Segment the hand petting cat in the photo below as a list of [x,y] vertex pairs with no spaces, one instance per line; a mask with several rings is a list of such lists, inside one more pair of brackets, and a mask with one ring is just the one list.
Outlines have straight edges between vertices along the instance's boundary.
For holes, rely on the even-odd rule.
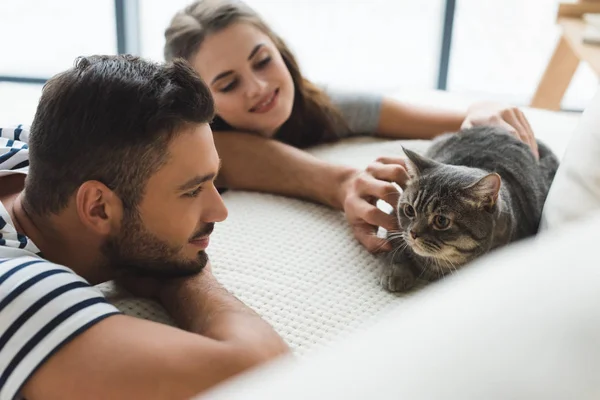
[[[378,225],[389,231],[398,229],[397,220],[392,213],[390,216],[376,206],[377,200],[381,199],[394,206],[397,202],[400,194],[393,182],[404,188],[408,177],[405,161],[401,158],[382,157],[378,159],[363,171],[350,177],[340,189],[342,193],[344,212],[356,239],[369,251],[373,253],[391,251],[392,247],[388,241],[377,237],[376,233]],[[479,126],[499,126],[505,128],[509,133],[528,145],[537,159],[539,159],[538,145],[528,120],[519,108],[488,102],[478,102],[469,107],[461,127],[463,129]]]
[[398,221],[394,214],[387,214],[376,206],[377,200],[381,199],[393,206],[397,204],[400,194],[393,182],[404,188],[408,178],[405,161],[401,158],[381,157],[368,166],[366,170],[352,176],[347,182],[342,189],[345,194],[343,205],[346,217],[357,240],[369,251],[374,253],[393,250],[391,245],[387,240],[376,237],[376,227],[380,226],[389,231],[398,229]]
[[489,125],[502,127],[509,131],[511,134],[530,146],[535,156],[539,159],[538,145],[531,127],[523,112],[519,108],[511,106],[505,106],[497,103],[489,102],[480,102],[472,105],[467,111],[467,115],[462,124],[460,129],[465,129],[473,127]]

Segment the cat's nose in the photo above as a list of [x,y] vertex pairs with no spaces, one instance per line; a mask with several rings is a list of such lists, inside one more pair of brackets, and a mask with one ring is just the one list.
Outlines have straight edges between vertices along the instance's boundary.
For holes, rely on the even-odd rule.
[[412,230],[411,229],[410,234],[413,239],[416,239],[418,236],[416,232]]

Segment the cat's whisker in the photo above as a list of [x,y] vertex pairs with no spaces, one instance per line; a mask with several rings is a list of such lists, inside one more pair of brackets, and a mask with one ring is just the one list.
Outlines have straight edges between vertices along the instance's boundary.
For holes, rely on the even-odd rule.
[[390,260],[389,263],[390,265],[394,265],[395,264],[394,261],[397,253],[399,252],[400,248],[396,248],[398,249],[395,249],[392,255],[389,260]]
[[455,272],[458,272],[458,266],[456,265],[451,262],[450,263],[452,267],[453,267]]
[[385,241],[379,245],[375,250],[375,252],[379,252],[387,243],[387,241]]
[[[392,264],[394,258],[398,252],[399,251],[403,251],[408,245],[404,239],[404,237],[401,232],[399,232],[388,236],[386,239],[387,242],[392,244],[393,245],[395,244],[394,241],[398,242],[398,238],[399,239],[403,240],[397,246],[393,246],[395,247],[393,254],[392,252],[391,262]],[[380,246],[380,248],[378,250],[382,248]],[[383,243],[382,246],[384,245]]]
[[[438,268],[442,273],[443,275],[446,268],[445,261],[444,259],[440,259],[439,261],[438,259]],[[443,262],[445,263],[442,263]]]
[[405,240],[401,245],[397,247],[392,255],[391,260],[390,258],[392,265],[394,260],[397,253],[401,251],[404,251],[408,246],[408,242],[407,244]]
[[440,256],[447,265],[448,266],[450,267],[450,273],[453,274],[458,271],[457,266],[450,260],[448,256]]
[[417,277],[417,280],[421,278],[425,273],[426,271],[427,273],[427,267],[419,266],[421,270],[421,274]]
[[368,236],[373,237],[375,237],[382,240],[382,243],[373,251],[378,252],[386,245],[386,243],[390,242],[389,238],[380,238],[377,234],[376,232],[372,232],[368,234]]
[[378,253],[385,245],[385,243],[383,243],[379,245],[374,251],[376,253]]
[[388,239],[388,243],[389,242],[395,247],[400,244],[406,241],[401,237],[394,237],[396,238],[392,238]]
[[440,259],[436,258],[435,257],[435,262],[438,270],[443,271],[443,270],[445,266],[443,265],[442,264]]
[[381,199],[385,201],[385,197],[391,195],[401,194],[403,192],[399,191],[393,191],[389,192],[386,193],[386,192],[383,193],[384,199]]
[[401,230],[388,230],[387,233],[390,234],[401,234],[405,231]]
[[392,238],[403,237],[403,234],[400,232],[396,232],[392,233],[388,233],[388,238],[390,237]]
[[376,232],[372,232],[368,233],[368,236],[375,237],[379,238],[380,239],[384,239],[384,240],[387,238],[380,238],[377,234]]

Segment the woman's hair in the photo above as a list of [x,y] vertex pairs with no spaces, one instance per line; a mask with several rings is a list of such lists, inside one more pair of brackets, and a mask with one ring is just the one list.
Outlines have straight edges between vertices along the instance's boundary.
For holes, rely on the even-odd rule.
[[[297,61],[283,40],[270,29],[257,13],[243,2],[234,0],[199,0],[186,7],[175,15],[165,33],[166,42],[164,50],[165,60],[170,61],[179,57],[190,60],[199,49],[204,39],[209,35],[236,23],[242,22],[251,24],[269,36],[281,54],[294,82],[295,96],[291,115],[276,134],[276,138],[293,146],[303,148],[321,143],[335,140],[339,131],[348,129],[338,110],[334,107],[329,98],[322,90],[302,76]],[[233,129],[218,114],[211,125],[213,129],[220,131]]]

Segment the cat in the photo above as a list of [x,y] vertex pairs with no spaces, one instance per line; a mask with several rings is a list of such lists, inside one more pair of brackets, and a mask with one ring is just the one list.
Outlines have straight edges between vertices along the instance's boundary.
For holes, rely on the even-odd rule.
[[559,164],[558,157],[545,145],[538,140],[539,162],[528,146],[502,128],[488,126],[464,129],[456,133],[443,134],[434,140],[423,156],[404,148],[409,178],[396,207],[396,215],[400,227],[399,231],[388,233],[388,238],[394,249],[389,263],[383,267],[380,280],[383,287],[391,292],[402,292],[411,289],[419,278],[430,282],[451,273],[461,266],[494,249],[536,234],[540,223],[543,206]]

